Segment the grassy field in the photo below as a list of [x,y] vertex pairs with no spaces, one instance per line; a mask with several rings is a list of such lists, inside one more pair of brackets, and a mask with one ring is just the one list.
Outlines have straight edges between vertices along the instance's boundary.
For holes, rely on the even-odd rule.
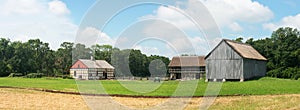
[[[0,105],[0,109],[30,109],[48,109],[46,110],[71,109],[85,110],[94,109],[103,109],[106,107],[112,109],[112,107],[121,107],[117,109],[123,109],[128,107],[134,109],[145,109],[160,106],[165,109],[172,109],[175,105],[169,104],[160,105],[168,101],[178,101],[183,99],[181,98],[172,98],[172,100],[168,100],[168,98],[145,98],[123,97],[112,97],[108,100],[101,96],[93,97],[86,97],[89,101],[89,107],[84,98],[78,95],[62,94],[50,93],[38,91],[20,89],[6,88],[0,88],[0,99],[1,101]],[[251,110],[255,109],[272,110],[284,110],[288,109],[293,110],[299,110],[300,108],[299,101],[300,103],[300,94],[287,94],[285,95],[262,95],[240,96],[217,97],[209,109],[214,110]],[[184,102],[188,105],[183,109],[188,110],[199,110],[199,107],[203,99],[204,98],[200,97],[190,99]],[[91,104],[90,100],[91,101],[97,101],[97,103]],[[94,108],[88,108],[92,106]]]
[[28,78],[0,78],[0,86],[7,86],[16,87],[33,88],[38,88],[47,89],[56,90],[72,92],[76,92],[78,91],[76,83],[76,81],[71,79],[66,79],[48,78],[38,78],[34,79]]
[[[137,95],[150,96],[188,96],[192,94],[195,96],[203,96],[209,83],[206,83],[205,84],[204,80],[194,81],[165,81],[162,83],[155,83],[151,81],[117,81],[113,80],[97,81],[77,81],[78,86],[76,85],[76,81],[71,79],[61,79],[45,78],[37,79],[15,78],[0,78],[0,86],[24,87],[27,88],[39,88],[56,90],[72,92],[78,92],[80,89],[80,92],[99,93],[105,93],[105,91],[109,94]],[[221,85],[222,87],[218,95],[255,95],[278,94],[300,94],[300,80],[279,79],[275,78],[270,78],[266,77],[258,80],[254,80],[242,82],[226,82]],[[221,84],[219,83],[210,83],[214,86],[216,84]],[[102,84],[104,88],[100,88]],[[192,88],[195,87],[195,89]]]

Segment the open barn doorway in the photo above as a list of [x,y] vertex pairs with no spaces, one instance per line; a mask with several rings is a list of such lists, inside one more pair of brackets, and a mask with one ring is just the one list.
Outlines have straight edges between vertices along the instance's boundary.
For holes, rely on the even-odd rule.
[[109,78],[107,76],[107,72],[105,72],[103,73],[104,79],[105,79]]
[[177,73],[176,75],[176,79],[181,79],[181,73]]

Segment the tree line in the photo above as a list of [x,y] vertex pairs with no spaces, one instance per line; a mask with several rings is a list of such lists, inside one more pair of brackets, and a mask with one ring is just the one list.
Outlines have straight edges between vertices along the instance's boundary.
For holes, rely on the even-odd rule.
[[[300,31],[296,29],[288,27],[284,27],[286,28],[280,28],[274,31],[271,36],[270,38],[267,38],[255,40],[252,38],[248,39],[245,43],[252,45],[255,49],[268,59],[267,64],[267,76],[275,77],[280,78],[285,78],[296,79],[300,78]],[[242,42],[243,38],[237,38],[236,41]]]
[[[81,44],[77,44],[74,48],[72,52],[73,52],[73,62],[77,60],[78,59],[90,59],[90,56],[93,56],[95,59],[100,60],[105,60],[113,66],[114,66],[115,70],[115,74],[117,77],[130,76],[142,77],[157,76],[167,74],[167,66],[170,62],[169,58],[162,56],[156,55],[152,55],[148,56],[144,54],[139,50],[133,49],[128,49],[120,50],[119,48],[113,47],[110,45],[99,45],[97,44],[90,47],[92,48],[88,48]],[[153,72],[151,74],[151,71],[155,71]],[[156,73],[160,73],[159,75]]]
[[105,60],[116,68],[122,68],[117,70],[119,75],[123,75],[126,73],[122,73],[121,69],[124,69],[126,60],[128,60],[126,65],[129,65],[129,69],[133,76],[137,76],[142,77],[151,76],[148,67],[151,61],[158,59],[164,63],[164,67],[161,67],[161,65],[156,65],[155,69],[159,70],[166,67],[169,63],[169,58],[162,56],[155,55],[147,56],[144,54],[142,54],[140,50],[129,49],[121,50],[110,45],[98,45],[98,44],[88,47],[82,44],[76,44],[69,42],[63,42],[60,46],[60,48],[55,51],[49,48],[49,44],[37,39],[28,40],[27,42],[23,42],[17,41],[13,42],[8,39],[2,38],[0,40],[0,77],[7,76],[12,73],[21,73],[22,75],[26,75],[30,73],[41,73],[45,76],[49,76],[68,75],[70,68],[75,61],[79,59],[90,59],[92,55],[96,60]]
[[72,62],[71,63],[72,54],[71,52],[73,47],[73,43],[67,42],[65,42],[61,44],[59,49],[56,51],[51,50],[49,46],[49,43],[45,43],[38,39],[32,39],[25,42],[24,43],[19,41],[12,42],[8,39],[2,38],[0,40],[0,76],[7,76],[11,73],[21,73],[25,75],[29,73],[43,73],[43,74],[48,76],[52,76],[55,74],[67,72]]
[[[140,50],[128,49],[121,50],[110,45],[95,45],[88,47],[82,44],[76,44],[69,42],[65,42],[60,45],[60,48],[55,51],[49,48],[49,44],[36,39],[29,40],[26,42],[15,41],[13,42],[8,39],[2,38],[0,40],[0,76],[7,76],[11,73],[21,73],[25,75],[29,73],[42,73],[47,76],[53,76],[57,75],[68,74],[71,65],[78,59],[90,59],[91,56],[98,60],[105,60],[116,68],[116,75],[124,76],[131,75],[141,77],[151,76],[151,71],[155,71],[152,73],[167,73],[167,66],[170,62],[169,58],[163,56],[153,55],[149,56],[142,54]],[[287,27],[285,28],[280,28],[273,32],[270,38],[267,38],[255,40],[252,38],[248,39],[245,43],[251,45],[264,56],[268,59],[267,64],[267,76],[282,78],[298,79],[300,76],[300,34],[299,30]],[[235,41],[242,42],[244,38],[237,38]]]

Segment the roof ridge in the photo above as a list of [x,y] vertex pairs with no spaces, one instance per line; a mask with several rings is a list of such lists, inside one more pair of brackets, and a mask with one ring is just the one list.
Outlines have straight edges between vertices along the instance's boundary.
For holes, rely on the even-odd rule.
[[228,39],[222,39],[225,41],[229,41],[230,42],[239,44],[243,45],[252,46],[249,44],[245,43],[232,40]]
[[200,55],[202,56],[175,56],[172,58],[179,57],[205,57],[205,55]]

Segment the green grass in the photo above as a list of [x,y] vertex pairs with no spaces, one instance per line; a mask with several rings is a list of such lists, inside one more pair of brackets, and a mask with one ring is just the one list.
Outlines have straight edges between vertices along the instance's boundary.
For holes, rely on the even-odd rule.
[[[155,83],[151,81],[118,81],[114,80],[94,81],[77,81],[78,87],[77,89],[76,81],[71,79],[62,79],[44,78],[38,79],[16,78],[0,78],[0,86],[11,86],[16,87],[35,88],[39,88],[56,90],[77,92],[100,93],[116,94],[131,95],[157,96],[189,96],[193,94],[196,96],[203,96],[207,88],[208,84],[203,81],[205,80],[193,81],[165,81],[162,83]],[[279,79],[275,78],[270,78],[266,77],[258,80],[254,80],[242,82],[235,82],[215,83],[209,83],[210,87],[216,87],[222,85],[220,92],[216,90],[209,88],[210,91],[205,94],[213,94],[213,92],[219,93],[219,95],[254,95],[277,94],[300,94],[300,80]]]
[[28,78],[0,78],[0,86],[7,86],[16,87],[33,88],[39,88],[46,89],[57,90],[71,92],[76,92],[78,91],[77,86],[75,80],[67,79],[48,78],[38,78],[34,79]]

